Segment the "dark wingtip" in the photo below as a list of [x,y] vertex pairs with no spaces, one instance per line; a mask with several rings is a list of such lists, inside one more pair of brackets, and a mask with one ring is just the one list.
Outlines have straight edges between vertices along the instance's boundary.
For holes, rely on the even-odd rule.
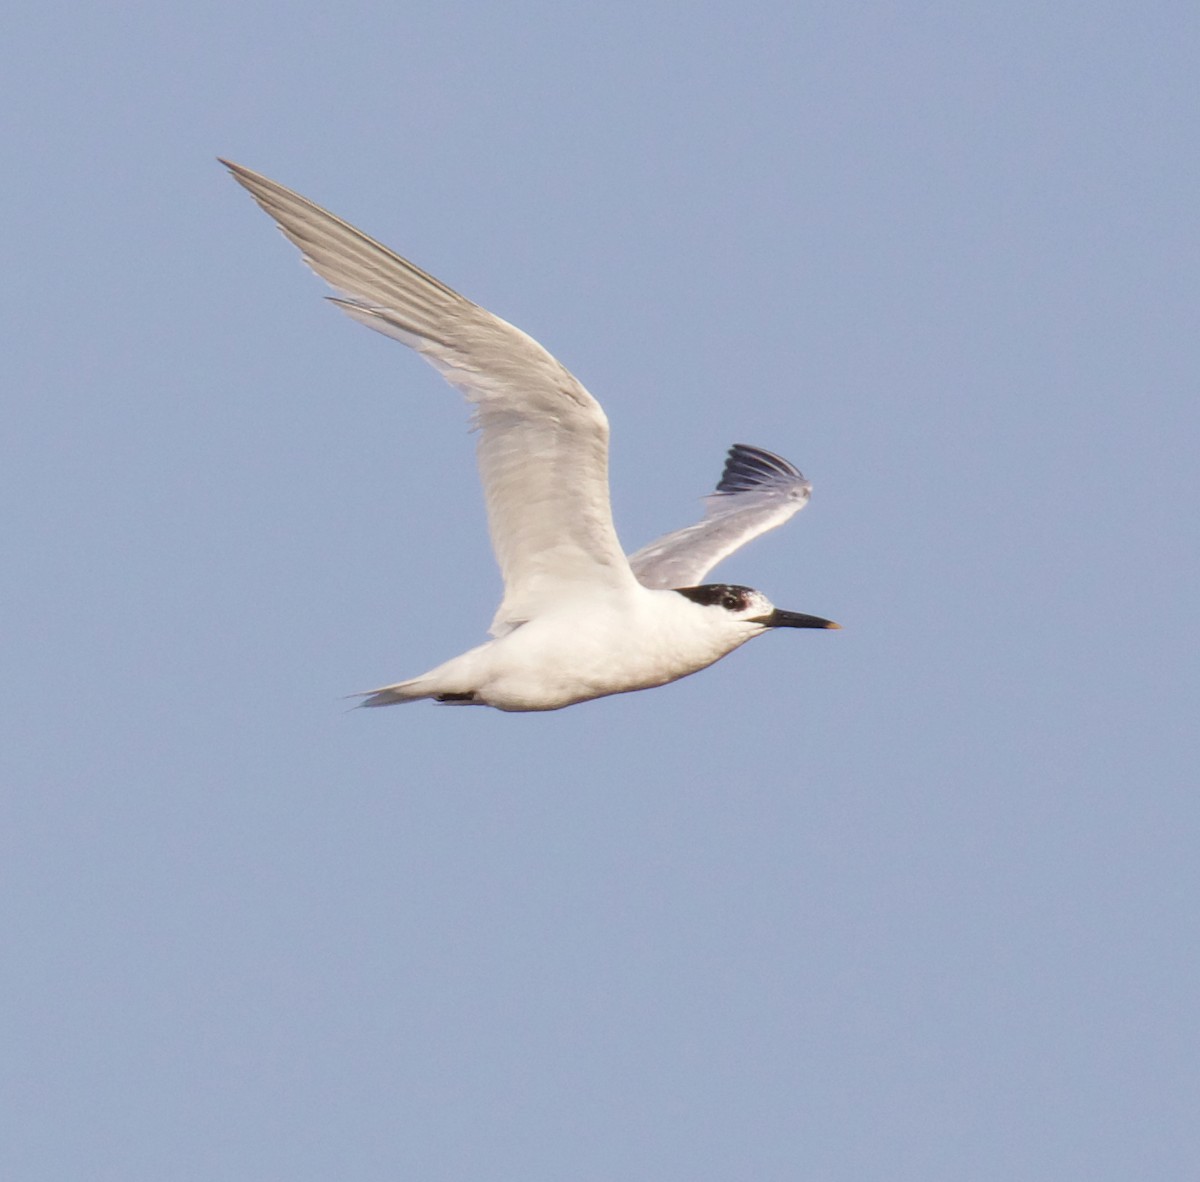
[[779,480],[804,480],[802,473],[787,460],[762,448],[744,444],[735,444],[729,449],[723,473],[716,489],[717,493],[732,493],[748,491]]

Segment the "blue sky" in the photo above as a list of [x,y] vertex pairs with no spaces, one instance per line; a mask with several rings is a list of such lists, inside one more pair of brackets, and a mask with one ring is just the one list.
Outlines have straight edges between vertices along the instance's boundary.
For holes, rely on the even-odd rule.
[[[1197,12],[1187,4],[271,5],[20,8],[7,20],[2,205],[6,235],[2,772],[2,1176],[23,1179],[795,1180],[1193,1178],[1200,1167],[1196,550]],[[816,488],[803,515],[718,568],[790,608],[838,619],[843,632],[770,635],[678,685],[534,717],[428,706],[350,713],[340,695],[415,674],[481,640],[498,597],[463,406],[406,350],[339,317],[271,225],[213,160],[219,152],[296,187],[538,338],[602,400],[613,427],[614,512],[629,549],[692,520],[734,440],[769,447],[799,464]]]

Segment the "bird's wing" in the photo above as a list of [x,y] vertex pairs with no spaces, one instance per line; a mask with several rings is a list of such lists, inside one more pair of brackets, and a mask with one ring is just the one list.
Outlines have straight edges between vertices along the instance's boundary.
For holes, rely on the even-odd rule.
[[628,561],[639,581],[646,587],[663,589],[698,585],[717,563],[754,538],[785,523],[808,502],[812,486],[792,464],[778,456],[756,447],[738,444],[730,448],[724,470],[715,492],[706,497],[705,517],[696,524],[665,535],[633,554]]
[[636,585],[613,526],[608,487],[608,422],[600,405],[560,363],[528,335],[468,300],[406,260],[302,196],[246,168],[221,161],[302,252],[305,263],[345,297],[332,300],[352,318],[413,348],[471,402],[479,435],[477,453],[493,546],[505,584],[505,596],[491,628],[498,635],[510,630],[549,601],[573,593]]

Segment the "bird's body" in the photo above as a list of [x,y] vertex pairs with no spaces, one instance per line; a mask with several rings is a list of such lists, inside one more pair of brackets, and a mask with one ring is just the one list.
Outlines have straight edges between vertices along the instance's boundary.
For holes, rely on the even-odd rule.
[[[376,692],[366,704],[383,705],[430,697],[452,703],[489,705],[508,711],[550,710],[592,698],[665,684],[708,666],[763,630],[759,624],[730,629],[726,611],[697,604],[675,592],[634,587],[628,595],[567,598],[518,628],[473,649],[416,678]],[[772,610],[765,600],[760,601],[765,612]]]
[[412,679],[366,694],[364,705],[385,705],[429,698],[445,703],[490,705],[506,711],[546,711],[606,695],[662,685],[704,668],[770,627],[837,628],[828,620],[778,610],[757,590],[725,584],[697,585],[711,566],[753,537],[784,522],[806,504],[811,486],[792,465],[763,450],[735,444],[703,521],[660,539],[627,559],[612,523],[607,474],[608,423],[600,406],[573,376],[535,341],[310,201],[248,169],[224,161],[320,276],[345,295],[334,300],[349,316],[416,349],[474,404],[480,468],[493,544],[506,589],[491,628],[494,639]]

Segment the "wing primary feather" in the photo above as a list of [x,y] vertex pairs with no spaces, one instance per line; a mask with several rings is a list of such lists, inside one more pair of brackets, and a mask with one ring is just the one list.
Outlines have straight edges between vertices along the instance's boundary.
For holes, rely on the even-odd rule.
[[715,491],[722,494],[742,492],[782,479],[787,482],[804,479],[802,473],[788,461],[764,449],[742,444],[735,444],[729,450],[723,473]]

